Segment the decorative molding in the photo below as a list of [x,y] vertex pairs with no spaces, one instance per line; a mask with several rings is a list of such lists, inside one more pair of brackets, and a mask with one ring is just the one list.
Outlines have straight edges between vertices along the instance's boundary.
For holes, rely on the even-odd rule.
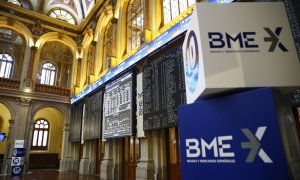
[[17,100],[17,104],[25,105],[29,105],[32,100],[32,99],[24,97],[19,97],[15,100]]
[[1,88],[0,86],[0,96],[11,97],[19,98],[20,97],[24,97],[29,98],[33,100],[37,100],[44,101],[54,102],[68,104],[70,103],[70,97],[68,96],[63,96],[59,95],[42,93],[38,92],[23,92],[18,90],[7,88]]

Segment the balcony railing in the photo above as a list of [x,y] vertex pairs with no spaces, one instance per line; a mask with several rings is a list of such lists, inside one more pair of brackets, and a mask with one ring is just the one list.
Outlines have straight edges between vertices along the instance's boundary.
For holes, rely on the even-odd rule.
[[8,88],[13,89],[18,89],[20,84],[20,81],[18,80],[4,78],[0,78],[0,87]]
[[65,96],[69,96],[70,94],[70,89],[65,87],[60,87],[47,85],[41,84],[36,83],[35,86],[35,91],[38,92],[52,94],[60,95]]

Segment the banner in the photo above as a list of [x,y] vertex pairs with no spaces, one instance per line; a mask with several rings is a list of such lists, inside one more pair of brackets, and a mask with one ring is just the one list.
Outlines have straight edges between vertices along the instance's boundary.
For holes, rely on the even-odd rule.
[[271,88],[260,89],[198,102],[193,104],[181,106],[179,109],[179,121],[181,162],[182,178],[187,180],[210,179],[236,179],[251,180],[280,179],[288,179],[288,174],[286,165],[286,161],[281,140],[278,124],[277,114],[274,107],[273,94]]
[[283,3],[244,3],[215,4],[205,3],[197,3],[191,18],[191,22],[184,41],[183,48],[183,52],[187,97],[187,103],[192,103],[200,96],[207,96],[238,88],[261,87],[275,87],[300,86],[300,65],[285,8]]

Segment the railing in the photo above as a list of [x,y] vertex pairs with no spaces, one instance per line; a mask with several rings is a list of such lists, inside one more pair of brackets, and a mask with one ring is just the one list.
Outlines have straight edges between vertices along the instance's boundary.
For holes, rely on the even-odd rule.
[[70,94],[70,89],[65,87],[60,87],[47,85],[41,84],[36,83],[35,86],[35,91],[38,92],[44,93],[55,94],[65,96],[69,96]]
[[20,84],[20,81],[18,80],[4,78],[0,78],[0,87],[15,89],[18,89]]

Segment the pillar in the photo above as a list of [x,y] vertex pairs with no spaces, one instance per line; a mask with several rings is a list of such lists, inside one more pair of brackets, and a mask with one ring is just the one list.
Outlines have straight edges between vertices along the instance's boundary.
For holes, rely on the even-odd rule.
[[140,138],[140,154],[141,158],[138,161],[137,167],[136,170],[136,179],[139,180],[149,180],[154,179],[155,169],[155,167],[153,157],[153,153],[152,146],[153,148],[152,141],[152,133],[150,130],[149,132],[145,132],[146,136],[146,138]]
[[113,180],[113,174],[112,176],[113,166],[113,140],[106,140],[105,145],[105,150],[103,159],[101,165],[100,179]]

